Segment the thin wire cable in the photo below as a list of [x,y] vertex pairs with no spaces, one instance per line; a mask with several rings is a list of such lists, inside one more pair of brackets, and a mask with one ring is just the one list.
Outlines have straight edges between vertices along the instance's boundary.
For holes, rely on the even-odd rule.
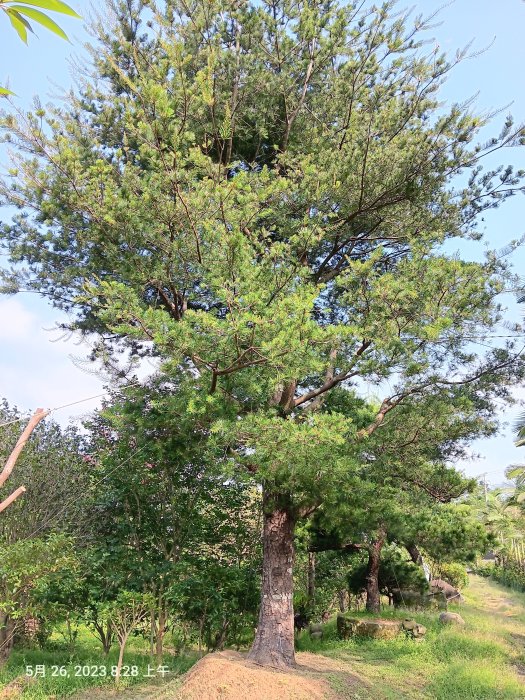
[[[21,539],[24,540],[30,539],[47,527],[55,518],[59,516],[72,505],[84,497],[84,492],[69,501],[60,509],[53,514],[36,529]],[[146,444],[136,450],[124,460],[118,464],[92,485],[92,488],[95,488],[101,484],[113,474],[121,467],[128,463],[131,459],[135,457],[146,449]]]
[[[88,397],[62,405],[49,409],[49,414],[51,414],[62,409],[85,402],[89,401],[106,396],[108,393],[107,391],[102,393]],[[27,416],[21,416],[21,417],[7,421],[3,423],[0,423],[0,428],[3,427],[20,422],[27,421]],[[116,387],[121,389],[125,389],[136,386],[139,386],[141,383],[137,381],[122,387]]]
[[21,418],[14,419],[0,424],[0,427],[5,427],[16,423],[23,422],[21,421],[28,419],[25,417],[19,417]]

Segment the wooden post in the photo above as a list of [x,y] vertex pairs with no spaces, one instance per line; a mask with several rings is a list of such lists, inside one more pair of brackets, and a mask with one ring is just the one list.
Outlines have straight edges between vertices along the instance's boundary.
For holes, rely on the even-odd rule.
[[[21,452],[28,439],[36,427],[50,412],[40,408],[32,416],[10,455],[0,473],[0,489],[10,476]],[[4,500],[0,502],[0,513],[6,509],[12,503],[22,494],[27,490],[24,486],[20,486],[8,497]]]

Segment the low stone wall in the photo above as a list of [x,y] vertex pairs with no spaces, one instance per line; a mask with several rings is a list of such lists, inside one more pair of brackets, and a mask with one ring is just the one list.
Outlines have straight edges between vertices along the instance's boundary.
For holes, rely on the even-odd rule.
[[344,614],[338,614],[337,619],[337,626],[338,634],[341,639],[348,639],[352,637],[366,637],[378,639],[390,639],[394,638],[400,634],[405,633],[414,638],[418,639],[423,637],[426,632],[426,628],[415,620],[408,618],[404,620],[364,619],[357,618]]

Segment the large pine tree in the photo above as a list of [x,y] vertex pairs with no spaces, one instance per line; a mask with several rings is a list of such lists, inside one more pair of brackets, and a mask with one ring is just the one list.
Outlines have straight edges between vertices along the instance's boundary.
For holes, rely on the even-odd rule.
[[[426,23],[395,14],[391,1],[378,8],[331,0],[170,0],[159,2],[116,2],[97,30],[92,73],[64,105],[2,118],[14,148],[13,174],[2,186],[3,197],[22,211],[2,233],[13,263],[26,263],[22,283],[76,316],[73,325],[87,333],[100,333],[106,351],[154,352],[164,360],[164,372],[186,373],[187,411],[201,421],[207,415],[216,438],[229,444],[232,464],[247,470],[263,486],[264,556],[260,618],[251,659],[276,666],[293,665],[293,542],[295,522],[315,510],[361,462],[368,438],[409,398],[433,394],[444,396],[453,384],[468,383],[484,395],[522,369],[512,345],[478,358],[471,352],[473,336],[487,334],[501,318],[497,300],[504,272],[496,256],[478,264],[445,254],[448,239],[477,236],[476,217],[484,208],[497,205],[520,185],[511,168],[483,174],[478,167],[483,154],[518,141],[520,133],[508,120],[500,137],[483,147],[474,144],[486,121],[459,104],[446,109],[439,103],[439,87],[454,63],[424,45]],[[362,427],[348,412],[322,409],[332,389],[354,382],[376,384],[382,395],[372,419]],[[452,184],[462,172],[467,186],[456,191]],[[21,282],[20,274],[6,280],[11,289]]]

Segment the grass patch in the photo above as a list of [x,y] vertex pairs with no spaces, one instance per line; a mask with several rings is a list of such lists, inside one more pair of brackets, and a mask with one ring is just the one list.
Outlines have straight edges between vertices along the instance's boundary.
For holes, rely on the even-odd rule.
[[431,641],[432,654],[438,661],[452,663],[457,661],[466,660],[476,661],[486,659],[499,663],[505,663],[508,657],[508,650],[503,642],[486,638],[482,636],[476,636],[467,630],[445,629]]
[[[461,606],[452,608],[461,614],[467,623],[465,627],[442,626],[438,621],[438,613],[386,610],[381,612],[381,618],[400,619],[409,616],[428,627],[424,641],[416,641],[401,635],[393,640],[378,640],[359,638],[342,641],[337,638],[335,618],[328,623],[323,641],[310,640],[307,631],[300,634],[297,644],[298,649],[322,654],[342,661],[371,684],[364,698],[394,700],[401,698],[439,700],[513,700],[525,698],[525,685],[516,671],[525,649],[512,641],[512,635],[522,631],[525,618],[525,595],[515,593],[488,580],[474,577]],[[356,613],[356,617],[367,617],[367,613]]]
[[[68,648],[57,634],[49,642],[49,649],[23,649],[13,651],[6,665],[0,669],[0,689],[12,681],[26,678],[30,668],[35,673],[38,667],[44,668],[45,676],[40,675],[27,683],[21,697],[28,700],[41,700],[66,698],[80,691],[103,686],[113,686],[115,682],[111,669],[117,665],[118,649],[114,646],[107,658],[103,656],[100,646],[87,629],[81,629],[73,653]],[[194,654],[174,656],[165,654],[162,665],[167,669],[159,674],[156,662],[151,660],[148,654],[147,644],[144,639],[137,637],[130,640],[124,661],[127,671],[120,684],[122,688],[158,681],[163,678],[167,681],[184,673],[194,664],[197,658]]]
[[461,664],[457,663],[449,666],[436,675],[428,688],[432,697],[436,700],[523,700],[525,691],[523,684],[511,676],[512,671],[499,667],[488,667],[478,664]]

